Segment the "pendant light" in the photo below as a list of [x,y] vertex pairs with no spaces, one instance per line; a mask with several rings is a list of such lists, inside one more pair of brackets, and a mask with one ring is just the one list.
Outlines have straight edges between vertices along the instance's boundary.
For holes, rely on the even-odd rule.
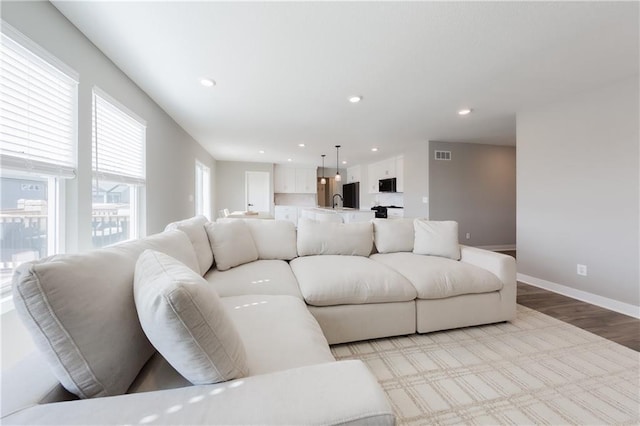
[[324,175],[325,171],[325,159],[326,155],[324,154],[321,155],[322,159],[322,177],[320,183],[323,185],[327,184],[326,183],[326,179]]
[[341,176],[339,172],[339,149],[341,146],[339,145],[334,146],[336,147],[336,173],[335,180],[336,182],[340,182],[341,180]]

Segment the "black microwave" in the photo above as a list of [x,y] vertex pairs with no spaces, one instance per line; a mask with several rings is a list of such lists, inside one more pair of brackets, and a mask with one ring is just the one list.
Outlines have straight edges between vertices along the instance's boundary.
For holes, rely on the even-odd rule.
[[380,179],[379,182],[379,192],[396,192],[396,178],[390,178],[386,179]]

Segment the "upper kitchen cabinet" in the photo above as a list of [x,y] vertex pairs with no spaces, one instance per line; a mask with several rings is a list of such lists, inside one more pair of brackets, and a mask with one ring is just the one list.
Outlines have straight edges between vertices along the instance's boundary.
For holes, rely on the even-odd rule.
[[396,178],[396,188],[397,192],[403,192],[404,178],[404,171],[403,156],[399,156],[373,163],[368,166],[368,185],[367,189],[369,193],[379,193],[379,185],[378,183],[380,179]]
[[359,166],[353,166],[348,168],[347,171],[347,183],[361,182],[361,171],[362,167],[358,165]]
[[304,169],[297,168],[295,171],[295,193],[317,193],[317,169]]
[[317,188],[316,184],[317,178],[317,172],[315,168],[295,168],[277,165],[274,167],[274,193],[317,193]]

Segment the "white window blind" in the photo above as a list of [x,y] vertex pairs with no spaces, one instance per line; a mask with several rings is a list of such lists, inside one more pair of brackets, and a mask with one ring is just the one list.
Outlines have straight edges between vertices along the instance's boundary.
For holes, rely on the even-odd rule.
[[95,179],[120,182],[142,186],[145,182],[145,142],[146,126],[144,122],[111,99],[105,94],[94,88],[93,97],[93,158],[92,163]]
[[76,157],[76,141],[77,79],[74,72],[65,72],[58,65],[58,61],[3,21],[0,46],[0,157],[2,168],[6,169],[65,177],[75,177]]

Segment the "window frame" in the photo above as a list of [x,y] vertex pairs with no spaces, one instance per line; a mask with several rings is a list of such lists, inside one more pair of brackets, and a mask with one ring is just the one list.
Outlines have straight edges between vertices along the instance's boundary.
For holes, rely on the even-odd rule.
[[195,201],[194,205],[195,215],[202,215],[211,221],[211,169],[203,163],[196,159],[195,162]]
[[[99,182],[110,182],[129,186],[130,195],[129,200],[129,234],[126,239],[102,246],[90,245],[94,248],[106,247],[110,245],[132,240],[146,236],[146,221],[144,216],[145,206],[146,174],[146,142],[147,122],[128,108],[98,87],[93,85],[92,92],[92,138],[91,151],[92,163],[91,167],[92,175],[92,184],[91,195],[92,213],[94,208],[93,193]],[[111,110],[115,110],[127,119],[135,121],[137,125],[141,125],[141,143],[140,172],[137,177],[122,175],[115,173],[100,171],[100,152],[96,153],[98,142],[96,131],[98,120],[98,97],[102,102],[106,103]],[[105,111],[108,115],[111,111]]]
[[[6,48],[16,53],[19,61],[24,61],[43,75],[42,79],[38,79],[36,84],[46,86],[46,79],[62,84],[69,89],[67,103],[62,104],[62,109],[67,108],[69,121],[64,148],[68,154],[64,159],[64,163],[31,158],[26,150],[20,154],[13,150],[0,150],[0,177],[5,178],[43,181],[47,186],[47,251],[45,257],[64,252],[66,247],[65,234],[66,227],[65,200],[65,183],[67,179],[76,178],[78,162],[78,115],[79,101],[78,94],[79,74],[49,52],[14,28],[4,20],[0,20],[0,31],[3,38],[7,38],[9,42]],[[4,314],[14,308],[11,292],[12,284],[0,287],[0,312]],[[30,84],[28,90],[16,92],[26,96],[25,100],[35,100],[26,94],[31,88]],[[15,110],[7,109],[7,114]],[[10,67],[9,62],[2,66]],[[25,117],[19,113],[16,117]],[[8,60],[15,60],[12,55]],[[13,104],[7,103],[7,107]]]

